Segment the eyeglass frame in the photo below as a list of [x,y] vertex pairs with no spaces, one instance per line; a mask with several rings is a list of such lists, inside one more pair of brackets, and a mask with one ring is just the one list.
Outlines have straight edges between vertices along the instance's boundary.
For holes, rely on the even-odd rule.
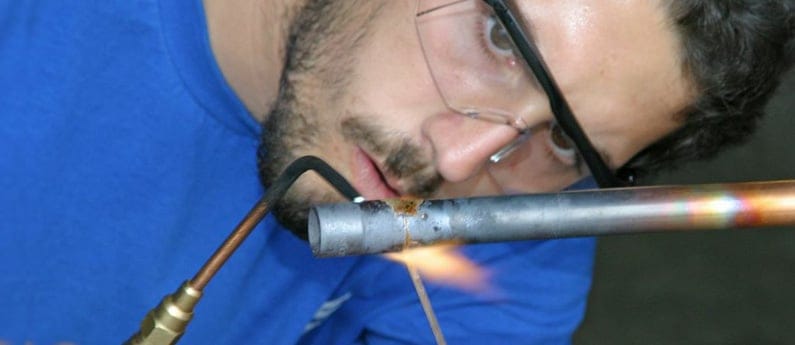
[[[565,98],[548,70],[544,61],[532,41],[521,27],[518,20],[504,0],[481,0],[491,8],[513,42],[516,48],[544,91],[549,101],[550,108],[557,123],[564,132],[574,144],[591,173],[600,188],[609,188],[631,186],[635,184],[635,173],[627,168],[619,168],[618,172],[622,178],[613,173],[593,146],[574,116]],[[464,1],[459,0],[452,3]]]

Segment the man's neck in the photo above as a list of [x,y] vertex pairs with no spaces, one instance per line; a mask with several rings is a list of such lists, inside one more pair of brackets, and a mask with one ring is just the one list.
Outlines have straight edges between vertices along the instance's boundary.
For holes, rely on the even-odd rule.
[[225,78],[257,121],[263,121],[272,103],[278,95],[280,78],[284,61],[285,46],[290,23],[300,7],[302,0],[203,0],[204,4],[212,50]]

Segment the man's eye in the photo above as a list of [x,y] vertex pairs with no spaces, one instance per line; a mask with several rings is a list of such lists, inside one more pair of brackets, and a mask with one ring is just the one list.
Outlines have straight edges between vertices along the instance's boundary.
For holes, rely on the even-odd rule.
[[569,165],[575,165],[577,161],[577,153],[576,148],[570,138],[566,135],[558,124],[554,123],[550,125],[549,134],[549,145],[554,154],[563,162]]
[[510,37],[503,25],[493,16],[489,16],[486,22],[485,33],[486,41],[490,49],[500,56],[514,56],[514,47]]

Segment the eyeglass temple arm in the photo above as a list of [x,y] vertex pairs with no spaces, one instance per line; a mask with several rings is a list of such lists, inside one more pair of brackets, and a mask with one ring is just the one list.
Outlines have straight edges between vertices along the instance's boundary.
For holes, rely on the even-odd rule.
[[519,51],[548,97],[551,109],[559,125],[575,144],[600,188],[607,188],[624,186],[628,184],[617,178],[609,168],[583,132],[561,92],[549,73],[543,61],[537,51],[530,38],[519,25],[517,19],[509,9],[504,0],[483,0],[494,10],[516,45]]

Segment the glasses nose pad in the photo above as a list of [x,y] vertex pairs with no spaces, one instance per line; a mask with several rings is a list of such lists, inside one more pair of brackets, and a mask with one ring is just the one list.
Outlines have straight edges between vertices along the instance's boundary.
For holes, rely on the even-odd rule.
[[422,127],[423,136],[429,141],[433,151],[435,168],[448,182],[461,182],[475,175],[488,165],[490,156],[515,140],[517,129],[502,125],[481,121],[455,112],[449,112],[428,117]]
[[528,140],[529,140],[533,133],[529,130],[525,130],[519,133],[521,134],[513,140],[507,145],[503,147],[489,157],[489,161],[494,164],[496,164],[502,161],[507,157],[513,153]]

